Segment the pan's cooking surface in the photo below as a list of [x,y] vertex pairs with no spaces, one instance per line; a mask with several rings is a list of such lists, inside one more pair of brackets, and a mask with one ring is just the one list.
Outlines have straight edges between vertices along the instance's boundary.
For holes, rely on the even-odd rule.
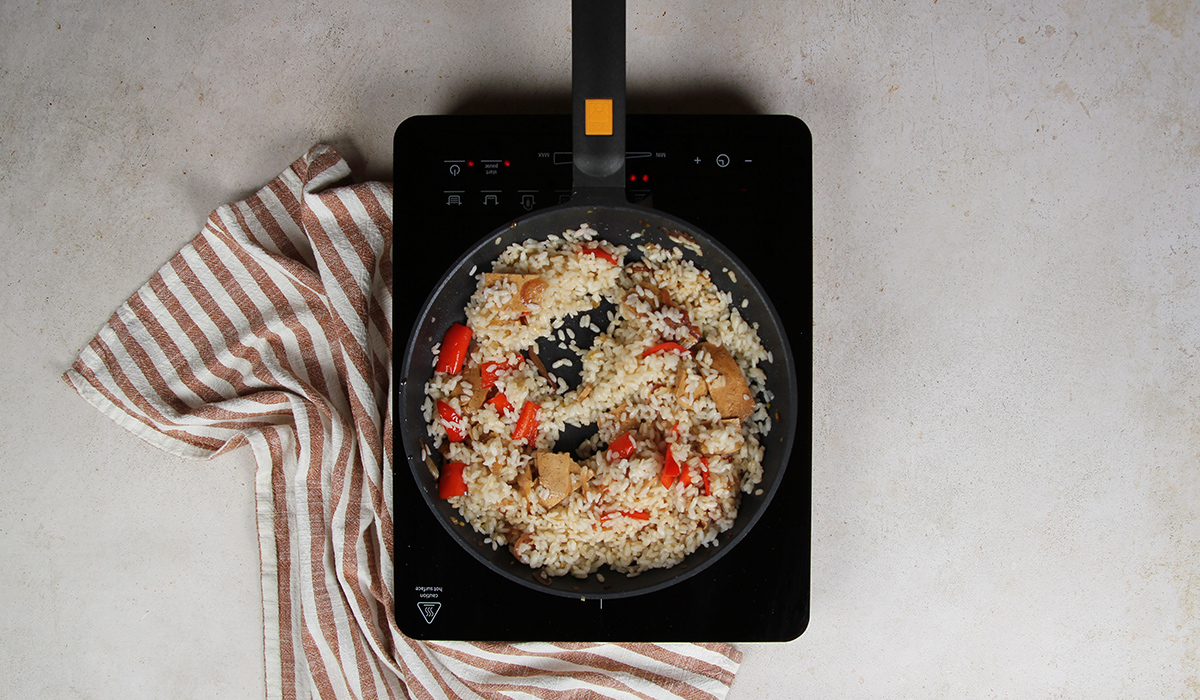
[[[798,385],[802,409],[793,457],[772,508],[742,543],[713,567],[665,590],[630,599],[583,603],[523,589],[484,568],[450,539],[425,505],[399,453],[396,474],[397,615],[406,634],[430,638],[597,640],[608,639],[761,640],[794,638],[807,622],[810,477],[807,431],[811,311],[810,256],[792,252],[811,237],[811,163],[807,130],[800,121],[784,117],[634,117],[629,118],[628,192],[699,225],[731,249],[752,269],[780,312],[802,374]],[[433,117],[408,120],[397,132],[396,169],[397,348],[402,348],[420,305],[448,265],[483,232],[542,205],[554,204],[571,189],[569,117]],[[555,587],[572,585],[568,578],[558,580]]]

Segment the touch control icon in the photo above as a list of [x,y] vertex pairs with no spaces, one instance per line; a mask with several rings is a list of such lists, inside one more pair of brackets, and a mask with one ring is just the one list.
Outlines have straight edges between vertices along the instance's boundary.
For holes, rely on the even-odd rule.
[[723,168],[729,165],[730,159],[728,155],[724,154],[719,154],[716,159],[716,162],[718,166]]

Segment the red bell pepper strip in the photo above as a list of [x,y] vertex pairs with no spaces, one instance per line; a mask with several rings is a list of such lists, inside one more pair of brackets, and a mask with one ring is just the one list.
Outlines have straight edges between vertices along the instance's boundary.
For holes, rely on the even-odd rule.
[[488,388],[495,385],[500,372],[505,370],[514,369],[520,365],[524,357],[518,357],[517,359],[500,362],[489,361],[482,364],[481,369],[481,383],[483,388]]
[[701,457],[701,461],[702,467],[701,472],[705,495],[711,496],[711,487],[707,460],[705,457]]
[[486,400],[486,403],[492,405],[500,415],[504,415],[510,411],[514,411],[516,410],[503,392],[497,392],[496,395],[491,398]]
[[438,399],[436,404],[437,410],[443,425],[451,442],[462,442],[466,437],[466,432],[462,427],[460,423],[460,417],[453,407],[443,400]]
[[685,461],[680,464],[680,471],[679,480],[685,487],[692,483],[690,470],[689,467],[688,462]]
[[436,367],[436,371],[441,373],[456,374],[460,371],[467,354],[472,334],[471,328],[455,322],[445,333],[440,350]]
[[679,464],[674,457],[671,444],[667,444],[664,468],[660,480],[665,488],[670,488],[674,481],[680,474],[680,468]]
[[582,248],[581,253],[588,254],[604,259],[614,265],[618,265],[618,260],[610,253],[601,248],[592,246]]
[[622,459],[626,459],[634,453],[636,449],[636,443],[632,436],[629,432],[625,432],[608,445],[607,455],[610,460]]
[[461,462],[450,462],[441,467],[438,485],[438,494],[441,499],[448,499],[455,496],[461,496],[467,492],[467,487],[463,477],[463,472],[466,465]]
[[523,405],[512,435],[514,440],[527,439],[531,441],[536,437],[538,426],[538,415],[540,411],[540,405],[528,400]]
[[689,351],[679,344],[675,342],[664,342],[646,349],[640,356],[644,358],[652,354],[669,351],[687,354]]

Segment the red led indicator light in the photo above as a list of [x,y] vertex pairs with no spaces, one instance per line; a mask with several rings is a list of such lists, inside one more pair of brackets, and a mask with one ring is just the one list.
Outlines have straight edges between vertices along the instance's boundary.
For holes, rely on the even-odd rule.
[[473,160],[468,160],[467,162],[467,166],[469,167],[473,167],[475,163]]
[[504,160],[503,163],[505,167],[509,167],[511,164],[512,163],[508,160]]
[[636,182],[637,178],[637,176],[635,175],[630,175],[629,178],[630,182]]
[[641,178],[643,182],[648,182],[649,178],[648,174],[644,175],[642,175],[642,178]]

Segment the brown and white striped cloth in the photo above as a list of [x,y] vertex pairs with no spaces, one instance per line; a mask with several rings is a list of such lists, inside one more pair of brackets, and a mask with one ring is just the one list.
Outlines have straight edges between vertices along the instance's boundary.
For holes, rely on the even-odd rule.
[[317,146],[250,198],[214,210],[202,231],[117,310],[63,377],[98,410],[149,442],[181,457],[206,458],[248,444],[257,461],[256,490],[265,628],[267,698],[725,698],[742,654],[724,644],[598,644],[419,642],[401,635],[394,616],[392,513],[392,251],[391,186],[382,183],[340,184],[351,169],[332,148]]

